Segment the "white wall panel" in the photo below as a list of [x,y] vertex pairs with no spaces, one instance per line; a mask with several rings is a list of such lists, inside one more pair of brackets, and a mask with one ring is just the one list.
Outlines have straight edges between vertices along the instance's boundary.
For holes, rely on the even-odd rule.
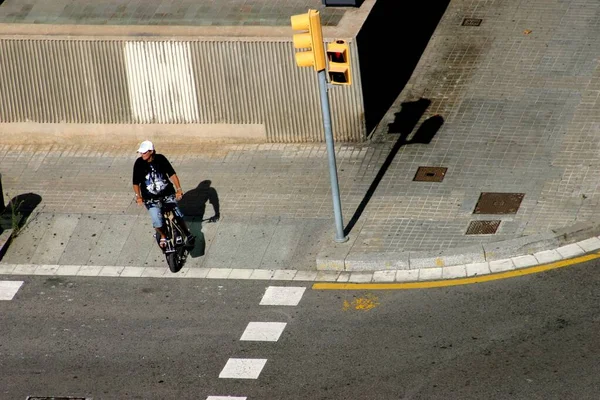
[[125,42],[125,55],[128,84],[132,115],[135,122],[140,123],[198,123],[198,107],[195,81],[190,64],[190,47],[188,42],[155,41]]

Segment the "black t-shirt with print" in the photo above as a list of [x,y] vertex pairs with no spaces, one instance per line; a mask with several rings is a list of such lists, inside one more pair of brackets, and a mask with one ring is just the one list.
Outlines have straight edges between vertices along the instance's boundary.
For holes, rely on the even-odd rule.
[[175,174],[175,170],[165,156],[161,154],[155,154],[152,162],[146,162],[141,156],[135,161],[133,171],[133,184],[141,186],[140,187],[143,200],[156,199],[175,194],[175,189],[169,177]]

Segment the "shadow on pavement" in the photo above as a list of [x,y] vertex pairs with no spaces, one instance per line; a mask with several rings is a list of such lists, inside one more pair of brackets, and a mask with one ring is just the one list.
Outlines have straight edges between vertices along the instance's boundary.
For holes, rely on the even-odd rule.
[[363,199],[357,208],[345,229],[343,234],[348,235],[356,224],[384,176],[399,150],[403,145],[418,144],[429,144],[444,122],[443,117],[436,115],[429,118],[422,123],[410,140],[406,140],[431,103],[431,100],[420,98],[419,101],[402,103],[400,112],[396,113],[394,122],[388,125],[388,134],[399,134],[399,136],[367,191]]
[[419,127],[417,131],[410,140],[405,143],[409,144],[429,144],[444,122],[443,116],[438,115],[434,115],[423,122]]
[[431,103],[430,100],[422,98],[413,102],[408,102],[402,103],[400,112],[396,113],[394,121],[388,125],[388,134],[400,134],[399,142],[404,142],[406,139],[414,129],[421,118]]
[[16,196],[9,201],[9,203],[4,206],[0,213],[0,233],[6,229],[13,229],[17,233],[24,225],[29,217],[40,203],[43,197],[33,193],[24,193]]
[[[202,228],[202,223],[206,221],[211,222],[216,222],[220,217],[220,209],[219,200],[217,192],[211,185],[211,180],[205,180],[199,183],[197,187],[186,192],[178,203],[178,205],[184,216],[187,226],[196,238],[195,246],[188,254],[193,258],[204,256],[206,244]],[[212,205],[214,213],[214,217],[205,219],[206,207],[207,202]]]

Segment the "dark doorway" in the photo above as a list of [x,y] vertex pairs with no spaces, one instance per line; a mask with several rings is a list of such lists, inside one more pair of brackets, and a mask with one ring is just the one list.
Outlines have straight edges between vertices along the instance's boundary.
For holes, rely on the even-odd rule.
[[449,3],[449,0],[437,0],[414,2],[404,2],[396,0],[378,0],[375,4],[356,39],[360,64],[360,72],[364,101],[366,130],[371,133],[397,98],[408,81]]

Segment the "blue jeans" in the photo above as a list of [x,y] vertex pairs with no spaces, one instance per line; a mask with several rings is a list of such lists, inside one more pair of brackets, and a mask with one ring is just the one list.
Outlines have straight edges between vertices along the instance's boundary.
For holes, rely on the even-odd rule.
[[[161,210],[160,204],[156,203],[145,203],[146,207],[150,214],[152,220],[152,224],[154,228],[161,228],[164,223],[162,215]],[[183,219],[183,215],[178,206],[177,207],[177,202],[174,195],[164,198],[164,202],[168,203],[175,204],[175,208],[174,211],[176,216]]]

